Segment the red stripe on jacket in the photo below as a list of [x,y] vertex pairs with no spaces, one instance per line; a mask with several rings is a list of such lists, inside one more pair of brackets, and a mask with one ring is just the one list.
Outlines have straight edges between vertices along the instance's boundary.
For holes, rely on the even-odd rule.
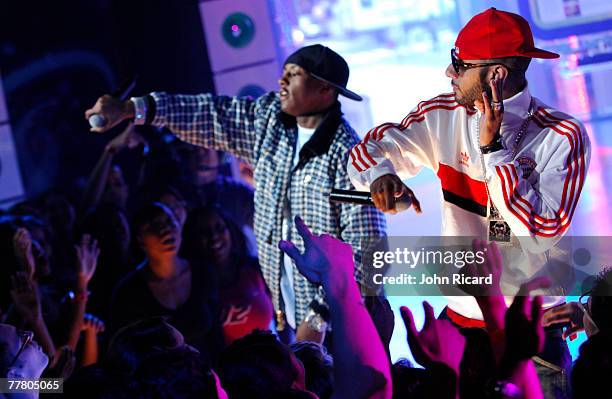
[[450,166],[440,163],[437,174],[440,179],[441,183],[443,189],[463,198],[470,199],[483,206],[487,206],[488,197],[484,181],[476,180],[463,173],[456,170]]
[[[561,233],[569,227],[584,182],[585,166],[583,141],[579,126],[568,120],[563,120],[553,116],[540,107],[533,121],[542,128],[550,128],[557,133],[567,138],[570,144],[570,152],[567,158],[568,172],[564,182],[562,197],[559,210],[555,212],[556,218],[549,219],[535,213],[532,205],[515,190],[518,183],[518,176],[514,165],[503,165],[509,167],[502,170],[499,166],[495,168],[502,183],[502,190],[507,207],[532,233],[540,236],[551,237]],[[520,205],[518,201],[526,205],[529,211]],[[553,223],[553,226],[545,226],[544,223]],[[521,216],[512,205],[522,212]],[[508,190],[506,190],[506,177],[508,181]],[[552,233],[541,232],[552,229]],[[568,197],[568,186],[569,188],[569,200]]]
[[[355,146],[350,152],[353,166],[361,173],[366,171],[372,166],[376,166],[377,164],[373,157],[370,156],[365,145],[371,140],[378,141],[382,140],[386,131],[392,127],[396,127],[402,130],[406,129],[414,122],[420,122],[424,120],[424,116],[427,112],[438,109],[453,110],[462,107],[466,108],[468,115],[472,115],[476,113],[455,101],[455,93],[449,93],[443,94],[431,100],[421,102],[415,111],[406,116],[400,125],[392,123],[384,123],[368,131],[363,140]],[[362,157],[361,150],[363,154],[373,165],[368,164]],[[361,162],[361,166],[357,165]],[[437,104],[442,103],[443,105]]]

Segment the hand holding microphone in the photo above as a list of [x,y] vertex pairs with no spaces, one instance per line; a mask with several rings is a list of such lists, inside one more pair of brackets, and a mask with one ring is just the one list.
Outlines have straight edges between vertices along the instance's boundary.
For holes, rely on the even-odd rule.
[[330,201],[375,206],[381,211],[394,214],[413,207],[417,213],[422,213],[420,203],[412,191],[412,190],[405,186],[397,176],[389,174],[382,176],[373,182],[370,187],[371,192],[333,189],[330,195]]
[[380,210],[386,213],[396,214],[399,210],[396,204],[398,199],[403,198],[407,198],[410,202],[410,206],[414,208],[417,213],[422,213],[420,203],[414,194],[412,190],[402,183],[401,179],[397,176],[392,174],[388,174],[380,177],[370,184],[370,190],[374,204]]
[[123,83],[116,92],[111,95],[104,95],[99,98],[93,107],[85,111],[85,117],[89,122],[91,127],[90,131],[100,133],[107,131],[124,120],[134,118],[134,106],[131,101],[126,100],[136,83],[136,77]]

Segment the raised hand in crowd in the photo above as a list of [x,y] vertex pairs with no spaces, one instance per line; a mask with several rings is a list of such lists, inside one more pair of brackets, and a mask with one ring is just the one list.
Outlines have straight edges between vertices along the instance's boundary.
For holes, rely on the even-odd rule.
[[584,330],[584,316],[589,313],[586,312],[584,306],[579,302],[575,302],[568,302],[550,309],[543,315],[542,322],[544,327],[551,326],[557,324],[569,324],[569,327],[564,330],[562,336],[565,339]]
[[[423,305],[425,316],[425,321],[421,332],[417,331],[412,313],[405,305],[400,310],[407,332],[407,340],[414,359],[436,376],[438,387],[431,387],[432,393],[437,396],[442,395],[449,398],[459,398],[459,388],[460,366],[466,343],[465,337],[447,320],[436,319],[433,308],[428,302],[424,301]],[[448,370],[451,370],[454,375],[450,375]]]
[[505,345],[503,357],[497,374],[500,380],[513,384],[521,390],[526,399],[541,399],[543,395],[536,371],[531,359],[543,350],[545,339],[545,334],[542,322],[542,296],[531,297],[532,291],[550,286],[551,282],[547,277],[537,277],[527,282],[522,284],[512,304],[507,311],[505,317]]
[[76,292],[74,296],[74,306],[72,322],[69,332],[67,345],[74,351],[76,348],[82,328],[82,323],[84,318],[87,300],[89,295],[88,286],[96,270],[98,257],[100,253],[96,240],[89,235],[85,234],[82,238],[80,244],[75,246],[77,261],[77,275]]
[[425,317],[425,321],[421,332],[417,331],[412,313],[409,308],[404,306],[400,310],[407,332],[407,338],[412,354],[417,362],[427,368],[432,366],[433,363],[440,363],[444,364],[454,371],[459,377],[459,367],[465,346],[465,339],[458,330],[449,321],[445,320],[436,319],[433,308],[428,302],[424,301],[423,306]]
[[97,317],[91,314],[85,314],[84,317],[82,327],[83,333],[83,351],[81,361],[81,366],[87,366],[98,362],[99,352],[97,336],[105,331],[105,323]]
[[36,339],[43,349],[43,350],[51,359],[55,353],[55,346],[49,333],[46,325],[43,319],[41,307],[41,301],[37,283],[29,278],[28,273],[21,271],[11,276],[12,288],[10,293],[14,306],[16,312],[33,331]]
[[294,260],[299,271],[311,281],[322,285],[326,293],[330,309],[331,322],[334,330],[332,344],[334,360],[335,390],[332,398],[390,398],[392,394],[390,368],[385,350],[362,299],[353,275],[354,265],[353,254],[351,246],[327,234],[316,235],[311,232],[300,217],[295,217],[296,229],[304,241],[304,251],[302,254],[291,241],[281,241],[278,246]]
[[475,298],[483,315],[487,331],[493,343],[493,347],[500,350],[495,352],[496,360],[499,362],[503,353],[504,337],[503,338],[504,323],[504,319],[507,308],[506,302],[501,290],[500,283],[503,271],[503,265],[502,256],[499,248],[495,242],[488,242],[478,239],[473,240],[473,248],[474,252],[484,252],[484,263],[471,262],[459,271],[470,277],[484,277],[491,276],[492,284],[468,284],[460,286],[461,289]]
[[140,134],[135,131],[133,123],[129,123],[124,130],[110,141],[109,141],[105,147],[105,151],[110,154],[115,155],[124,149],[132,149],[136,148],[140,144],[147,144],[147,141]]
[[86,234],[82,237],[80,244],[75,247],[77,258],[77,290],[81,293],[86,292],[89,283],[95,272],[100,251],[98,247],[97,240],[93,239],[90,235]]
[[30,278],[30,273],[23,271],[14,273],[16,274],[11,277],[12,286],[11,295],[15,310],[27,324],[32,326],[42,320],[41,300],[37,283]]
[[509,356],[517,360],[527,360],[541,352],[544,345],[544,328],[542,324],[542,296],[530,297],[532,291],[550,286],[550,280],[546,277],[538,277],[521,285],[520,289],[512,304],[506,313],[505,318],[506,342],[506,353],[505,358]]
[[100,133],[110,130],[110,129],[123,121],[134,117],[134,107],[132,101],[122,101],[110,95],[102,95],[96,102],[93,107],[85,111],[85,119],[87,119],[94,114],[98,114],[106,120],[106,124],[102,127],[91,128],[90,131]]
[[87,334],[92,334],[96,335],[105,332],[105,325],[103,321],[97,317],[91,314],[86,313],[84,316],[82,330]]
[[[131,149],[136,148],[139,144],[148,145],[147,141],[138,133],[134,130],[134,125],[130,122],[123,131],[107,143],[104,150],[89,177],[80,207],[81,212],[85,212],[98,206],[102,201],[108,188],[109,179],[112,172],[121,175],[120,169],[113,163],[114,157],[124,149]],[[114,201],[116,201],[118,206],[125,207],[124,199],[112,196]]]
[[304,242],[304,253],[301,254],[295,245],[289,241],[281,241],[279,245],[281,249],[289,255],[295,262],[300,272],[310,281],[317,284],[322,284],[331,283],[331,281],[336,275],[341,278],[345,277],[347,274],[352,276],[354,265],[352,255],[352,246],[337,239],[328,234],[316,235],[311,232],[301,218],[296,217],[295,222],[297,230]]
[[34,256],[32,250],[32,236],[26,228],[18,228],[15,233],[13,239],[13,246],[15,255],[21,268],[26,274],[28,280],[33,280],[36,268]]

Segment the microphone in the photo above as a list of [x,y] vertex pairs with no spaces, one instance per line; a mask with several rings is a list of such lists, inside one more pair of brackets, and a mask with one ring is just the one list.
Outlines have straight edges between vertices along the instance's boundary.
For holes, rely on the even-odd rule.
[[[127,79],[122,82],[117,89],[110,95],[121,101],[125,101],[131,92],[134,88],[136,84],[137,76],[133,76],[131,79]],[[108,121],[102,116],[98,114],[92,114],[88,119],[89,123],[92,128],[101,128],[105,126]]]
[[[333,189],[328,197],[331,202],[344,203],[363,205],[375,206],[370,192],[349,190]],[[412,200],[407,193],[403,193],[402,196],[395,198],[395,209],[398,211],[403,211],[410,208],[412,204]]]

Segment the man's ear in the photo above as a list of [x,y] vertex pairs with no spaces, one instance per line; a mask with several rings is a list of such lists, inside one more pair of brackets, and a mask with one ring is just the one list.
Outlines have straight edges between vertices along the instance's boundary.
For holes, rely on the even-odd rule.
[[493,78],[497,77],[503,80],[507,79],[509,72],[508,68],[504,65],[496,65],[493,71]]
[[320,94],[325,97],[335,101],[337,97],[337,89],[334,87],[326,83],[323,83],[323,84],[319,91]]
[[327,83],[323,82],[321,82],[321,86],[320,86],[319,90],[321,94],[327,95],[334,90],[335,90],[332,86]]

